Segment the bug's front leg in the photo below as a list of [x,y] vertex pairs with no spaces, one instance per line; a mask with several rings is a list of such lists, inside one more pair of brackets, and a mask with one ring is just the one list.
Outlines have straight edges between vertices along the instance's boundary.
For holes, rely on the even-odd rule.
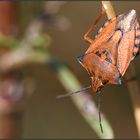
[[100,14],[91,26],[85,34],[84,36],[84,40],[91,44],[92,43],[94,42],[88,35],[92,32],[96,25],[103,16],[104,16],[105,12],[103,7],[102,6],[101,13]]

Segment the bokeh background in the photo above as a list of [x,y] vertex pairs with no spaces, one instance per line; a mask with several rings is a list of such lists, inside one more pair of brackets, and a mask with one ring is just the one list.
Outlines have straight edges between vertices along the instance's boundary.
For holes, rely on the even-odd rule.
[[[66,93],[65,89],[61,84],[56,76],[55,72],[47,66],[39,65],[32,65],[28,67],[28,73],[34,78],[36,86],[33,94],[28,101],[23,115],[22,124],[22,138],[98,138],[94,131],[90,128],[72,102],[70,98],[56,99],[56,96],[60,94]],[[87,73],[76,60],[76,57],[85,52],[88,47],[87,43],[83,41],[83,36],[84,34],[95,19],[99,15],[101,8],[101,1],[67,1],[60,9],[57,14],[62,15],[68,18],[71,24],[70,28],[65,31],[61,31],[56,28],[50,27],[51,26],[45,28],[47,32],[52,38],[52,42],[49,47],[50,53],[66,63],[71,69],[77,77],[80,82],[85,86],[90,85],[90,79]],[[132,104],[130,96],[126,85],[124,80],[124,84],[120,85],[109,85],[104,88],[102,92],[103,96],[102,97],[101,109],[111,124],[114,130],[115,138],[136,138],[138,137],[134,118]],[[20,30],[21,34],[23,33],[30,20],[41,13],[43,5],[43,1],[22,1],[18,3],[18,21],[20,26]],[[112,1],[113,5],[117,14],[120,14],[126,12],[131,9],[135,9],[137,12],[139,18],[140,16],[140,1]],[[140,83],[140,73],[140,56],[133,61],[135,66],[137,74],[137,78]],[[95,35],[99,27],[103,25],[103,23],[106,19],[105,16],[100,22],[94,32]],[[89,94],[92,94],[93,100],[97,101],[97,95],[92,92],[92,90],[89,90]]]

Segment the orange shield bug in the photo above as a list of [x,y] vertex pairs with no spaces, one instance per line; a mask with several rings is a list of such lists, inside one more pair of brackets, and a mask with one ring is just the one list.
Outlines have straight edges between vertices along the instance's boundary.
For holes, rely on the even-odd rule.
[[100,19],[104,14],[103,8],[100,15],[84,36],[84,40],[88,42],[90,46],[87,50],[84,55],[78,57],[78,60],[82,66],[86,69],[89,74],[92,81],[92,87],[93,91],[98,92],[101,88],[107,84],[120,84],[122,83],[122,79],[121,79],[124,75],[130,63],[135,57],[138,53],[139,52],[140,40],[140,33],[139,24],[137,20],[136,13],[137,12],[133,9],[124,14],[122,14],[111,19],[110,19],[106,22],[105,22],[104,26],[99,29],[98,33],[99,34],[95,36],[95,40],[92,40],[89,36],[89,35],[93,30],[95,26]]
[[[95,21],[93,24],[85,34],[84,36],[84,40],[88,42],[91,46],[86,50],[85,54],[82,55],[77,58],[80,63],[87,71],[90,76],[92,83],[92,85],[75,92],[73,92],[63,95],[57,96],[61,98],[62,97],[69,96],[76,93],[84,91],[92,87],[93,91],[99,93],[101,92],[101,88],[108,84],[121,84],[122,82],[122,78],[124,75],[131,61],[138,55],[140,46],[140,30],[136,15],[136,11],[133,9],[125,13],[108,20],[99,30],[97,35],[95,36],[95,40],[91,39],[89,36],[90,32],[91,33],[98,22],[104,14],[104,10],[103,7],[101,13],[99,16]],[[101,126],[100,105],[100,97],[99,100],[99,107],[99,118],[101,131],[103,132],[102,125]]]

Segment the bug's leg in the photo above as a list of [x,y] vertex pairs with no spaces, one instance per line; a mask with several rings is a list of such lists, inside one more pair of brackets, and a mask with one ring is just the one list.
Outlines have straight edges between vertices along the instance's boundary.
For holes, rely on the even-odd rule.
[[101,13],[100,14],[91,26],[85,34],[84,36],[84,40],[91,44],[92,42],[93,44],[93,41],[88,35],[92,32],[96,25],[102,17],[103,16],[105,12],[103,7],[102,6]]

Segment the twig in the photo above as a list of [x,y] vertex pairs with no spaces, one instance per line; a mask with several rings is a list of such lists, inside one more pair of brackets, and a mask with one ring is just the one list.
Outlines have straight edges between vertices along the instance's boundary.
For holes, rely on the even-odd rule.
[[136,123],[138,133],[139,139],[140,137],[140,90],[138,82],[136,78],[135,78],[132,80],[130,79],[134,78],[132,77],[137,77],[136,72],[134,66],[134,64],[131,64],[126,74],[126,79],[129,80],[131,81],[128,81],[127,83],[127,87],[129,91],[130,94],[133,107],[134,115]]
[[115,15],[116,15],[112,5],[110,1],[102,1],[102,4],[104,8],[108,19],[115,17]]
[[[136,123],[138,134],[140,139],[140,91],[138,83],[136,78],[134,80],[134,76],[135,77],[137,77],[136,72],[134,66],[134,64],[131,64],[129,67],[129,68],[126,74],[126,77],[125,78],[130,82],[127,82],[127,86],[130,94],[133,105],[134,115]],[[114,13],[113,7],[110,1],[102,1],[102,4],[104,7],[108,18],[113,18],[115,15],[115,11]],[[133,80],[131,80],[132,78]]]

